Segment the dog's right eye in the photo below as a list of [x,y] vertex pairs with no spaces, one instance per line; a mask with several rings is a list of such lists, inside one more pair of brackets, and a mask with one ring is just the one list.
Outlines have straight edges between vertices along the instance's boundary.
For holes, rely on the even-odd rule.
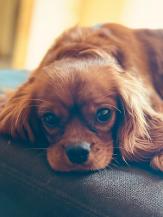
[[42,121],[48,128],[52,128],[56,127],[59,123],[60,122],[60,118],[53,113],[51,112],[46,112],[48,113],[44,113],[42,117]]
[[98,110],[97,109],[96,115],[96,119],[99,123],[103,124],[109,121],[112,116],[112,111],[110,109],[106,108],[102,108]]

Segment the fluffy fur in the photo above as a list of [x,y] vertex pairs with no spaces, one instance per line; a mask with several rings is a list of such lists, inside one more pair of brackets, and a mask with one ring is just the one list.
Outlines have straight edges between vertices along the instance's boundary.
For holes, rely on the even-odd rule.
[[[9,135],[13,138],[36,144],[45,144],[48,146],[47,151],[47,156],[49,163],[53,169],[61,171],[82,170],[93,170],[104,168],[110,163],[113,158],[115,149],[118,148],[124,161],[148,162],[156,169],[163,171],[163,71],[163,30],[130,29],[116,24],[106,24],[98,28],[83,28],[75,27],[64,33],[55,43],[47,53],[39,66],[32,74],[28,81],[20,87],[4,106],[0,114],[0,133]],[[65,153],[65,148],[72,144],[78,143],[82,141],[87,141],[91,145],[91,149],[88,160],[85,164],[74,164],[70,162]],[[55,128],[49,128],[43,124],[41,116],[48,111],[55,113],[60,118],[60,122]],[[112,111],[112,115],[110,119],[107,123],[101,124],[96,121],[95,115],[97,110],[103,107],[108,108]]]

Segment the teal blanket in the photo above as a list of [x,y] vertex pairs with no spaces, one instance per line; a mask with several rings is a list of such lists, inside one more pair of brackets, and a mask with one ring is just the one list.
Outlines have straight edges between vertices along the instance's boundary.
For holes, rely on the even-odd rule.
[[29,72],[25,70],[10,70],[4,69],[6,70],[0,70],[0,91],[1,93],[6,90],[9,89],[13,89],[17,87],[23,83],[25,81],[26,81],[29,74]]

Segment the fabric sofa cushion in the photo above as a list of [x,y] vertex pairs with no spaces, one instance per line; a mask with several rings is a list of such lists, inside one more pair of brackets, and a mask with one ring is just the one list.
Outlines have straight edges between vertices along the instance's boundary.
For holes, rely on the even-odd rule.
[[[127,167],[107,169],[92,173],[55,173],[49,166],[46,159],[46,152],[39,150],[34,150],[23,146],[23,144],[19,145],[11,143],[6,140],[0,139],[0,146],[0,213],[4,214],[0,216],[9,217],[43,217],[47,216],[54,217],[123,217],[163,217],[163,175],[158,173],[154,173],[148,169],[141,168]],[[12,209],[12,215],[8,212]]]

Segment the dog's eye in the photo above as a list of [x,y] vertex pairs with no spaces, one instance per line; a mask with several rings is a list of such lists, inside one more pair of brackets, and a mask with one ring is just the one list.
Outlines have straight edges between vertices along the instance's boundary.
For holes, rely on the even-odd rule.
[[102,109],[97,110],[96,115],[96,120],[100,123],[105,123],[110,119],[112,115],[112,111],[110,109],[104,108],[100,108]]
[[56,127],[59,123],[60,122],[60,118],[55,115],[55,114],[51,112],[49,112],[45,113],[42,117],[42,120],[45,125],[50,128]]

